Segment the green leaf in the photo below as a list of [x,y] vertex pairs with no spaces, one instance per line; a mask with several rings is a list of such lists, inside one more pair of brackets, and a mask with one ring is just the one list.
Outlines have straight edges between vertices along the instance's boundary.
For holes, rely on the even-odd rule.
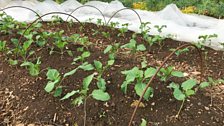
[[77,106],[81,106],[79,105],[83,104],[83,101],[85,97],[84,96],[80,96],[78,97],[72,101],[72,105],[73,104]]
[[188,90],[193,88],[197,83],[197,81],[193,79],[190,79],[182,83],[181,88],[182,86],[183,90],[187,91]]
[[90,56],[90,52],[87,51],[82,53],[81,57],[86,58]]
[[80,68],[78,67],[74,69],[69,72],[65,73],[63,77],[66,78],[64,77],[70,76],[76,73],[76,71]]
[[144,119],[142,119],[142,121],[140,125],[141,126],[147,126],[147,121]]
[[171,74],[176,77],[184,77],[184,76],[183,72],[179,71],[172,71]]
[[60,81],[58,80],[54,80],[56,81],[51,82],[53,81],[49,81],[45,87],[45,89],[44,87],[45,91],[49,93],[50,92],[54,89],[55,85],[56,84]]
[[114,64],[115,60],[109,60],[107,64],[107,65],[112,66]]
[[25,62],[20,65],[21,67],[26,66],[30,66],[34,64],[31,62]]
[[9,59],[9,64],[12,65],[17,65],[18,64],[18,60]]
[[39,70],[40,72],[39,67],[39,65],[37,64],[34,65],[34,64],[29,67],[29,72],[31,76],[38,76],[39,74]]
[[[135,90],[137,94],[137,95],[141,97],[141,96],[143,92],[146,87],[146,84],[143,83],[139,83],[135,85]],[[150,97],[153,97],[153,89],[149,87],[143,97],[145,100],[149,100]]]
[[73,91],[69,93],[68,93],[62,98],[59,100],[64,100],[69,98],[77,93],[79,93],[79,90],[74,90],[76,91]]
[[112,48],[112,45],[108,45],[106,49],[104,50],[104,54],[108,53]]
[[185,92],[186,96],[190,96],[195,94],[195,91],[193,90],[188,90]]
[[27,50],[29,48],[33,41],[29,40],[25,42],[24,41],[23,48],[25,50]]
[[175,88],[173,94],[175,98],[176,99],[181,101],[185,99],[186,97],[183,93],[179,88]]
[[84,77],[83,84],[83,88],[84,90],[88,90],[88,88],[92,80],[93,80],[94,74],[92,74],[90,75],[85,78]]
[[199,87],[201,88],[205,88],[209,86],[210,86],[209,82],[202,82]]
[[52,96],[57,97],[61,96],[62,92],[62,87],[61,86],[59,87],[54,91],[54,95]]
[[101,78],[100,78],[97,83],[98,88],[102,90],[103,91],[107,90],[106,89],[106,84],[105,79]]
[[94,60],[94,66],[95,66],[97,71],[101,71],[103,66],[101,62],[100,61]]
[[145,51],[146,50],[146,46],[145,48],[144,44],[139,44],[141,45],[138,45],[136,50],[139,51]]
[[166,87],[170,88],[177,89],[175,88],[179,89],[179,85],[173,82],[169,84],[170,85]]
[[151,67],[149,68],[147,68],[144,73],[144,78],[149,78],[153,76],[156,72],[156,69]]
[[54,80],[58,80],[60,77],[60,73],[55,69],[48,69],[48,71],[46,75],[47,77],[47,79],[54,81]]
[[92,97],[97,100],[102,101],[108,101],[110,99],[110,95],[106,92],[103,91],[99,89],[98,90],[94,90],[92,93]]
[[85,71],[89,71],[94,69],[93,65],[91,64],[87,64],[79,66],[79,68],[83,69]]
[[131,82],[125,81],[124,81],[121,86],[121,89],[123,93],[127,94],[127,88],[130,83]]

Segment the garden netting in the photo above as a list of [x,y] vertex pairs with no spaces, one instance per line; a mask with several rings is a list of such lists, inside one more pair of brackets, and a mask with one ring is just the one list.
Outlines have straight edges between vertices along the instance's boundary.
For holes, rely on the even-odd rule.
[[[109,3],[97,1],[91,1],[84,4],[89,6],[79,8],[82,4],[75,0],[68,0],[61,4],[59,4],[51,0],[45,0],[44,2],[40,2],[35,0],[0,0],[0,7],[1,9],[13,6],[21,6],[33,9],[35,11],[40,15],[43,15],[50,12],[61,12],[71,14],[75,17],[82,22],[90,22],[96,23],[100,19],[104,20],[102,14],[95,8],[97,8],[102,12],[105,17],[106,22],[108,22],[111,16],[115,15],[110,22],[119,22],[120,25],[116,27],[122,27],[121,24],[129,23],[128,29],[136,32],[140,32],[139,28],[141,24],[139,17],[138,19],[138,14],[140,17],[142,22],[151,22],[147,25],[151,28],[148,34],[153,35],[160,35],[166,37],[171,37],[175,40],[189,42],[195,42],[203,41],[198,37],[200,36],[217,34],[217,37],[208,38],[205,42],[206,46],[211,47],[216,50],[220,50],[224,48],[223,46],[224,40],[224,20],[195,14],[184,14],[179,10],[175,4],[171,4],[166,6],[163,10],[155,12],[146,11],[142,10],[135,10],[137,14],[134,11],[126,9],[123,10],[114,15],[116,12],[121,9],[126,8],[122,3],[116,0]],[[11,8],[3,10],[8,14],[18,21],[22,21],[31,22],[38,18],[35,13],[29,10],[22,8]],[[157,28],[153,27],[157,25],[159,26],[166,25],[166,28],[162,28],[162,32],[158,32]],[[68,15],[56,14],[52,14],[58,16],[62,18],[62,19],[67,21]],[[43,17],[44,21],[52,21],[52,15],[50,15]],[[69,20],[75,20],[73,18],[69,17]],[[72,13],[75,9],[76,11]]]

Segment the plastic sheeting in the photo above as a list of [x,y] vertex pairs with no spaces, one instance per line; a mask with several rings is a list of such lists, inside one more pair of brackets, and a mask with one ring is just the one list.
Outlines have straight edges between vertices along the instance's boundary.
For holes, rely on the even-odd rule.
[[[189,42],[196,42],[201,41],[197,38],[202,35],[208,35],[217,34],[218,36],[217,38],[213,38],[207,41],[206,45],[214,49],[219,50],[224,48],[220,43],[224,43],[224,20],[193,14],[184,14],[173,4],[171,4],[162,10],[157,12],[153,12],[140,10],[135,10],[139,15],[143,23],[144,22],[148,22],[152,23],[148,25],[151,29],[149,33],[151,35],[155,35],[168,36],[172,35],[174,40]],[[72,13],[78,7],[82,6],[82,4],[75,0],[68,0],[62,4],[58,4],[51,0],[46,0],[43,2],[39,2],[35,0],[0,0],[0,7],[1,9],[12,6],[22,6],[27,7],[32,9],[41,15],[51,12],[61,12],[70,14],[70,13],[78,19],[83,22],[87,22],[91,18],[93,18],[92,22],[96,23],[97,19],[101,19],[104,20],[101,14],[97,9],[90,7],[83,7]],[[112,18],[111,22],[119,22],[121,28],[121,24],[129,23],[128,29],[136,32],[140,32],[139,25],[140,27],[140,22],[138,17],[133,11],[129,10],[123,10],[118,13]],[[121,2],[115,0],[110,3],[95,1],[87,2],[85,5],[93,6],[97,8],[102,11],[103,15],[106,17],[106,21],[119,10],[125,8]],[[11,9],[4,10],[7,14],[19,21],[25,21],[29,22],[33,21],[37,18],[36,14],[31,11],[25,9],[19,8],[9,8]],[[154,29],[155,24],[160,26],[164,25],[168,26],[162,30],[162,33],[159,33],[155,27]],[[51,15],[43,18],[43,20],[47,21],[52,20]],[[64,15],[58,14],[63,20],[66,20],[68,16]]]

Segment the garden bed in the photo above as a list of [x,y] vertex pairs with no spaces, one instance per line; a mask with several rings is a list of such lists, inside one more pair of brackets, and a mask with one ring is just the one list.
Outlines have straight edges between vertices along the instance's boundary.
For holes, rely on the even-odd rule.
[[[165,39],[160,44],[156,43],[150,46],[139,33],[135,38],[137,44],[145,44],[146,50],[132,53],[126,48],[121,48],[117,50],[114,63],[105,70],[102,76],[105,80],[106,84],[106,92],[110,95],[110,99],[106,101],[102,101],[96,100],[90,96],[79,106],[72,104],[72,101],[80,95],[78,93],[65,100],[60,100],[64,95],[75,90],[80,90],[83,86],[83,79],[92,74],[96,76],[100,73],[92,69],[91,71],[77,70],[76,73],[65,78],[61,84],[63,91],[59,98],[53,96],[52,92],[48,93],[45,91],[48,80],[46,76],[47,72],[50,68],[58,70],[61,76],[77,67],[82,63],[78,61],[71,66],[72,61],[83,53],[76,49],[83,50],[79,47],[87,47],[83,49],[90,52],[90,56],[83,59],[92,65],[95,60],[102,62],[104,67],[109,59],[108,54],[104,52],[107,47],[116,43],[123,45],[127,44],[133,37],[134,32],[128,31],[123,34],[118,36],[121,32],[117,29],[85,23],[83,28],[80,24],[75,23],[71,25],[66,23],[56,23],[44,22],[41,27],[31,29],[38,32],[34,38],[45,31],[54,32],[64,30],[63,36],[70,36],[73,34],[78,34],[83,37],[88,37],[89,45],[84,44],[68,42],[62,52],[59,48],[52,48],[55,39],[49,38],[46,39],[46,46],[42,47],[32,44],[29,50],[35,51],[35,55],[31,56],[26,60],[35,63],[37,60],[36,56],[41,58],[40,71],[39,76],[32,77],[26,67],[19,67],[24,58],[0,52],[0,59],[0,125],[30,124],[41,125],[53,125],[57,126],[62,125],[83,125],[85,121],[87,126],[121,126],[128,125],[130,119],[136,103],[134,101],[139,99],[139,95],[135,94],[135,87],[134,83],[129,85],[126,94],[121,90],[121,86],[125,79],[125,75],[120,72],[137,67],[145,71],[149,67],[158,68],[167,56],[172,52],[170,50],[187,43],[174,41],[170,39]],[[132,125],[140,125],[142,118],[146,120],[149,126],[178,126],[183,125],[224,126],[224,89],[223,84],[221,84],[197,91],[195,95],[189,96],[186,100],[178,118],[175,117],[180,107],[182,102],[175,99],[173,95],[173,89],[166,87],[172,82],[181,83],[189,78],[193,78],[200,80],[201,73],[200,58],[194,48],[189,48],[189,50],[178,56],[174,55],[165,65],[165,68],[169,66],[174,66],[174,69],[184,73],[184,77],[173,77],[169,78],[165,81],[161,81],[159,77],[155,78],[150,87],[154,89],[153,97],[148,100],[143,100],[138,109]],[[206,52],[206,56],[203,55],[203,82],[210,76],[215,80],[224,77],[223,52],[207,48],[202,52]],[[13,37],[19,39],[20,35],[17,34],[18,29],[6,34],[2,32],[0,34],[0,40],[6,41],[9,48],[13,48],[15,46],[10,42]],[[88,95],[97,88],[97,81],[93,79],[89,86]],[[14,66],[12,61],[9,65],[9,59],[17,59],[18,64]],[[143,60],[146,66],[142,68]],[[25,41],[24,36],[20,41]],[[84,119],[86,111],[86,120]]]

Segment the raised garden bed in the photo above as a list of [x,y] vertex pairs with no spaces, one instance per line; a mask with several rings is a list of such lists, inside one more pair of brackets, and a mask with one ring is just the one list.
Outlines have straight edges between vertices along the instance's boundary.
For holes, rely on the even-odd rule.
[[[145,34],[137,34],[127,30],[125,27],[121,30],[109,27],[87,23],[82,25],[78,23],[52,22],[35,23],[24,35],[24,30],[29,24],[8,21],[9,24],[3,24],[1,29],[0,36],[1,47],[0,58],[0,125],[26,125],[30,124],[41,125],[65,125],[110,126],[121,126],[128,125],[131,117],[145,86],[155,73],[158,68],[172,51],[185,43],[162,38],[158,36],[148,36]],[[170,126],[191,125],[224,126],[224,95],[223,78],[224,74],[223,55],[223,51],[217,51],[207,48],[198,48],[202,54],[202,66],[200,57],[197,50],[193,46],[186,49],[182,49],[172,56],[164,65],[162,69],[152,82],[140,104],[134,119],[131,124],[138,126],[146,120],[148,126]]]

